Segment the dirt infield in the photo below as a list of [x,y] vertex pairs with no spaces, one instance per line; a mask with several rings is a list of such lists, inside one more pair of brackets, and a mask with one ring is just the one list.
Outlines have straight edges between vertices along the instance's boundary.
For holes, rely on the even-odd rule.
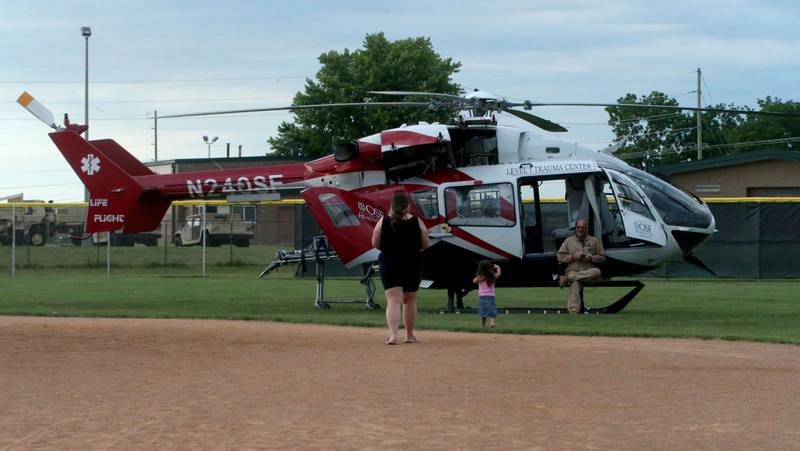
[[541,449],[796,449],[800,443],[800,346],[707,341],[419,332],[420,344],[382,345],[384,330],[258,322],[0,317],[0,449],[131,449],[310,448]]

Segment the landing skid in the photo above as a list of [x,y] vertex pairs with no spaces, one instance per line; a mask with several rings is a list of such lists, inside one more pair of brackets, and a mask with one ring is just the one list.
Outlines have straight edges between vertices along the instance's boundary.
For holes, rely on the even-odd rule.
[[[580,313],[587,314],[614,314],[623,310],[638,294],[644,288],[644,284],[640,281],[634,280],[632,281],[603,281],[587,284],[585,286],[598,287],[633,287],[630,291],[612,304],[602,307],[587,308],[583,305]],[[522,313],[533,314],[569,314],[567,308],[551,307],[503,307],[497,306],[498,314]],[[447,309],[438,311],[438,313],[475,313],[476,309],[468,307],[450,310],[450,303]],[[536,285],[536,286],[549,287],[554,286],[551,284]]]
[[331,304],[364,304],[367,310],[381,309],[380,305],[373,302],[376,290],[372,276],[375,270],[372,264],[362,264],[362,277],[359,282],[364,286],[367,300],[325,300],[324,295],[325,271],[325,265],[328,260],[338,259],[338,254],[328,246],[327,239],[323,236],[318,236],[313,239],[312,244],[309,248],[291,251],[279,251],[272,262],[261,272],[259,277],[263,278],[279,267],[291,264],[300,263],[305,271],[307,263],[311,261],[315,262],[316,288],[316,294],[314,306],[317,310],[325,310],[331,308]]

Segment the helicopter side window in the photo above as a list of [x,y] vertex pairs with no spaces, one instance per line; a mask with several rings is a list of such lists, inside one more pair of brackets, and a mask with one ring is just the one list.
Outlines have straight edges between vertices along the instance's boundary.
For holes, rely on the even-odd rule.
[[600,193],[598,197],[598,203],[602,222],[603,238],[605,247],[617,247],[629,240],[625,234],[624,226],[620,211],[618,206],[616,197],[611,187],[610,183],[606,180],[601,180],[601,186]]
[[359,225],[359,221],[352,211],[336,194],[329,193],[319,194],[319,199],[335,227],[346,227]]
[[619,190],[618,197],[624,208],[641,215],[651,220],[655,220],[649,208],[639,194],[633,188],[622,182],[615,177],[614,183],[615,182]]
[[434,219],[439,216],[438,207],[438,201],[436,189],[431,189],[429,190],[418,191],[411,194],[412,199],[415,205],[424,219]]
[[498,184],[474,185],[446,188],[445,193],[445,204],[448,224],[458,226],[489,226],[512,227],[516,224],[516,220],[512,185],[507,183]]

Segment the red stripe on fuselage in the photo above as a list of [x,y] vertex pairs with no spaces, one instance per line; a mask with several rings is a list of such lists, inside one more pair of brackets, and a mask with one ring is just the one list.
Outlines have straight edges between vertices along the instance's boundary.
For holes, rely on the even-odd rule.
[[452,227],[450,232],[455,236],[471,243],[490,252],[500,255],[510,260],[514,260],[518,257],[492,245],[458,227]]

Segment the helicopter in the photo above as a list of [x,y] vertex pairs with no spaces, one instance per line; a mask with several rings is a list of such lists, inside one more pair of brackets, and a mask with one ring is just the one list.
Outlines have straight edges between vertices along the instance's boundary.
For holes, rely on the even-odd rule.
[[[548,132],[564,132],[565,127],[528,112],[534,107],[552,105],[589,106],[626,106],[617,104],[511,102],[478,89],[463,96],[425,92],[375,91],[368,93],[379,96],[424,97],[427,101],[357,102],[179,114],[160,118],[313,108],[417,106],[427,108],[447,108],[459,112],[450,123],[418,123],[385,130],[336,147],[332,154],[306,163],[157,175],[112,139],[86,140],[81,135],[88,126],[70,123],[66,114],[63,126],[56,125],[51,112],[25,91],[17,101],[55,131],[48,134],[90,193],[85,232],[90,234],[103,231],[140,232],[156,229],[172,201],[302,188],[302,196],[331,246],[346,268],[366,267],[377,261],[380,252],[371,245],[372,228],[388,210],[394,193],[401,190],[410,198],[410,212],[422,219],[429,232],[431,245],[423,251],[423,287],[446,289],[460,300],[472,287],[476,261],[487,259],[499,262],[504,274],[497,286],[556,286],[555,278],[561,272],[556,255],[560,242],[571,233],[578,218],[587,220],[590,234],[602,240],[607,257],[602,269],[604,279],[639,274],[656,269],[671,260],[684,259],[707,269],[692,253],[716,231],[716,220],[703,200],[614,156],[613,149],[598,151],[543,136],[528,128],[497,124],[497,114],[510,114]],[[786,114],[777,113],[635,104],[627,106],[757,114]],[[566,199],[566,213],[550,214],[552,198]],[[603,312],[620,311],[636,293],[623,303]]]

